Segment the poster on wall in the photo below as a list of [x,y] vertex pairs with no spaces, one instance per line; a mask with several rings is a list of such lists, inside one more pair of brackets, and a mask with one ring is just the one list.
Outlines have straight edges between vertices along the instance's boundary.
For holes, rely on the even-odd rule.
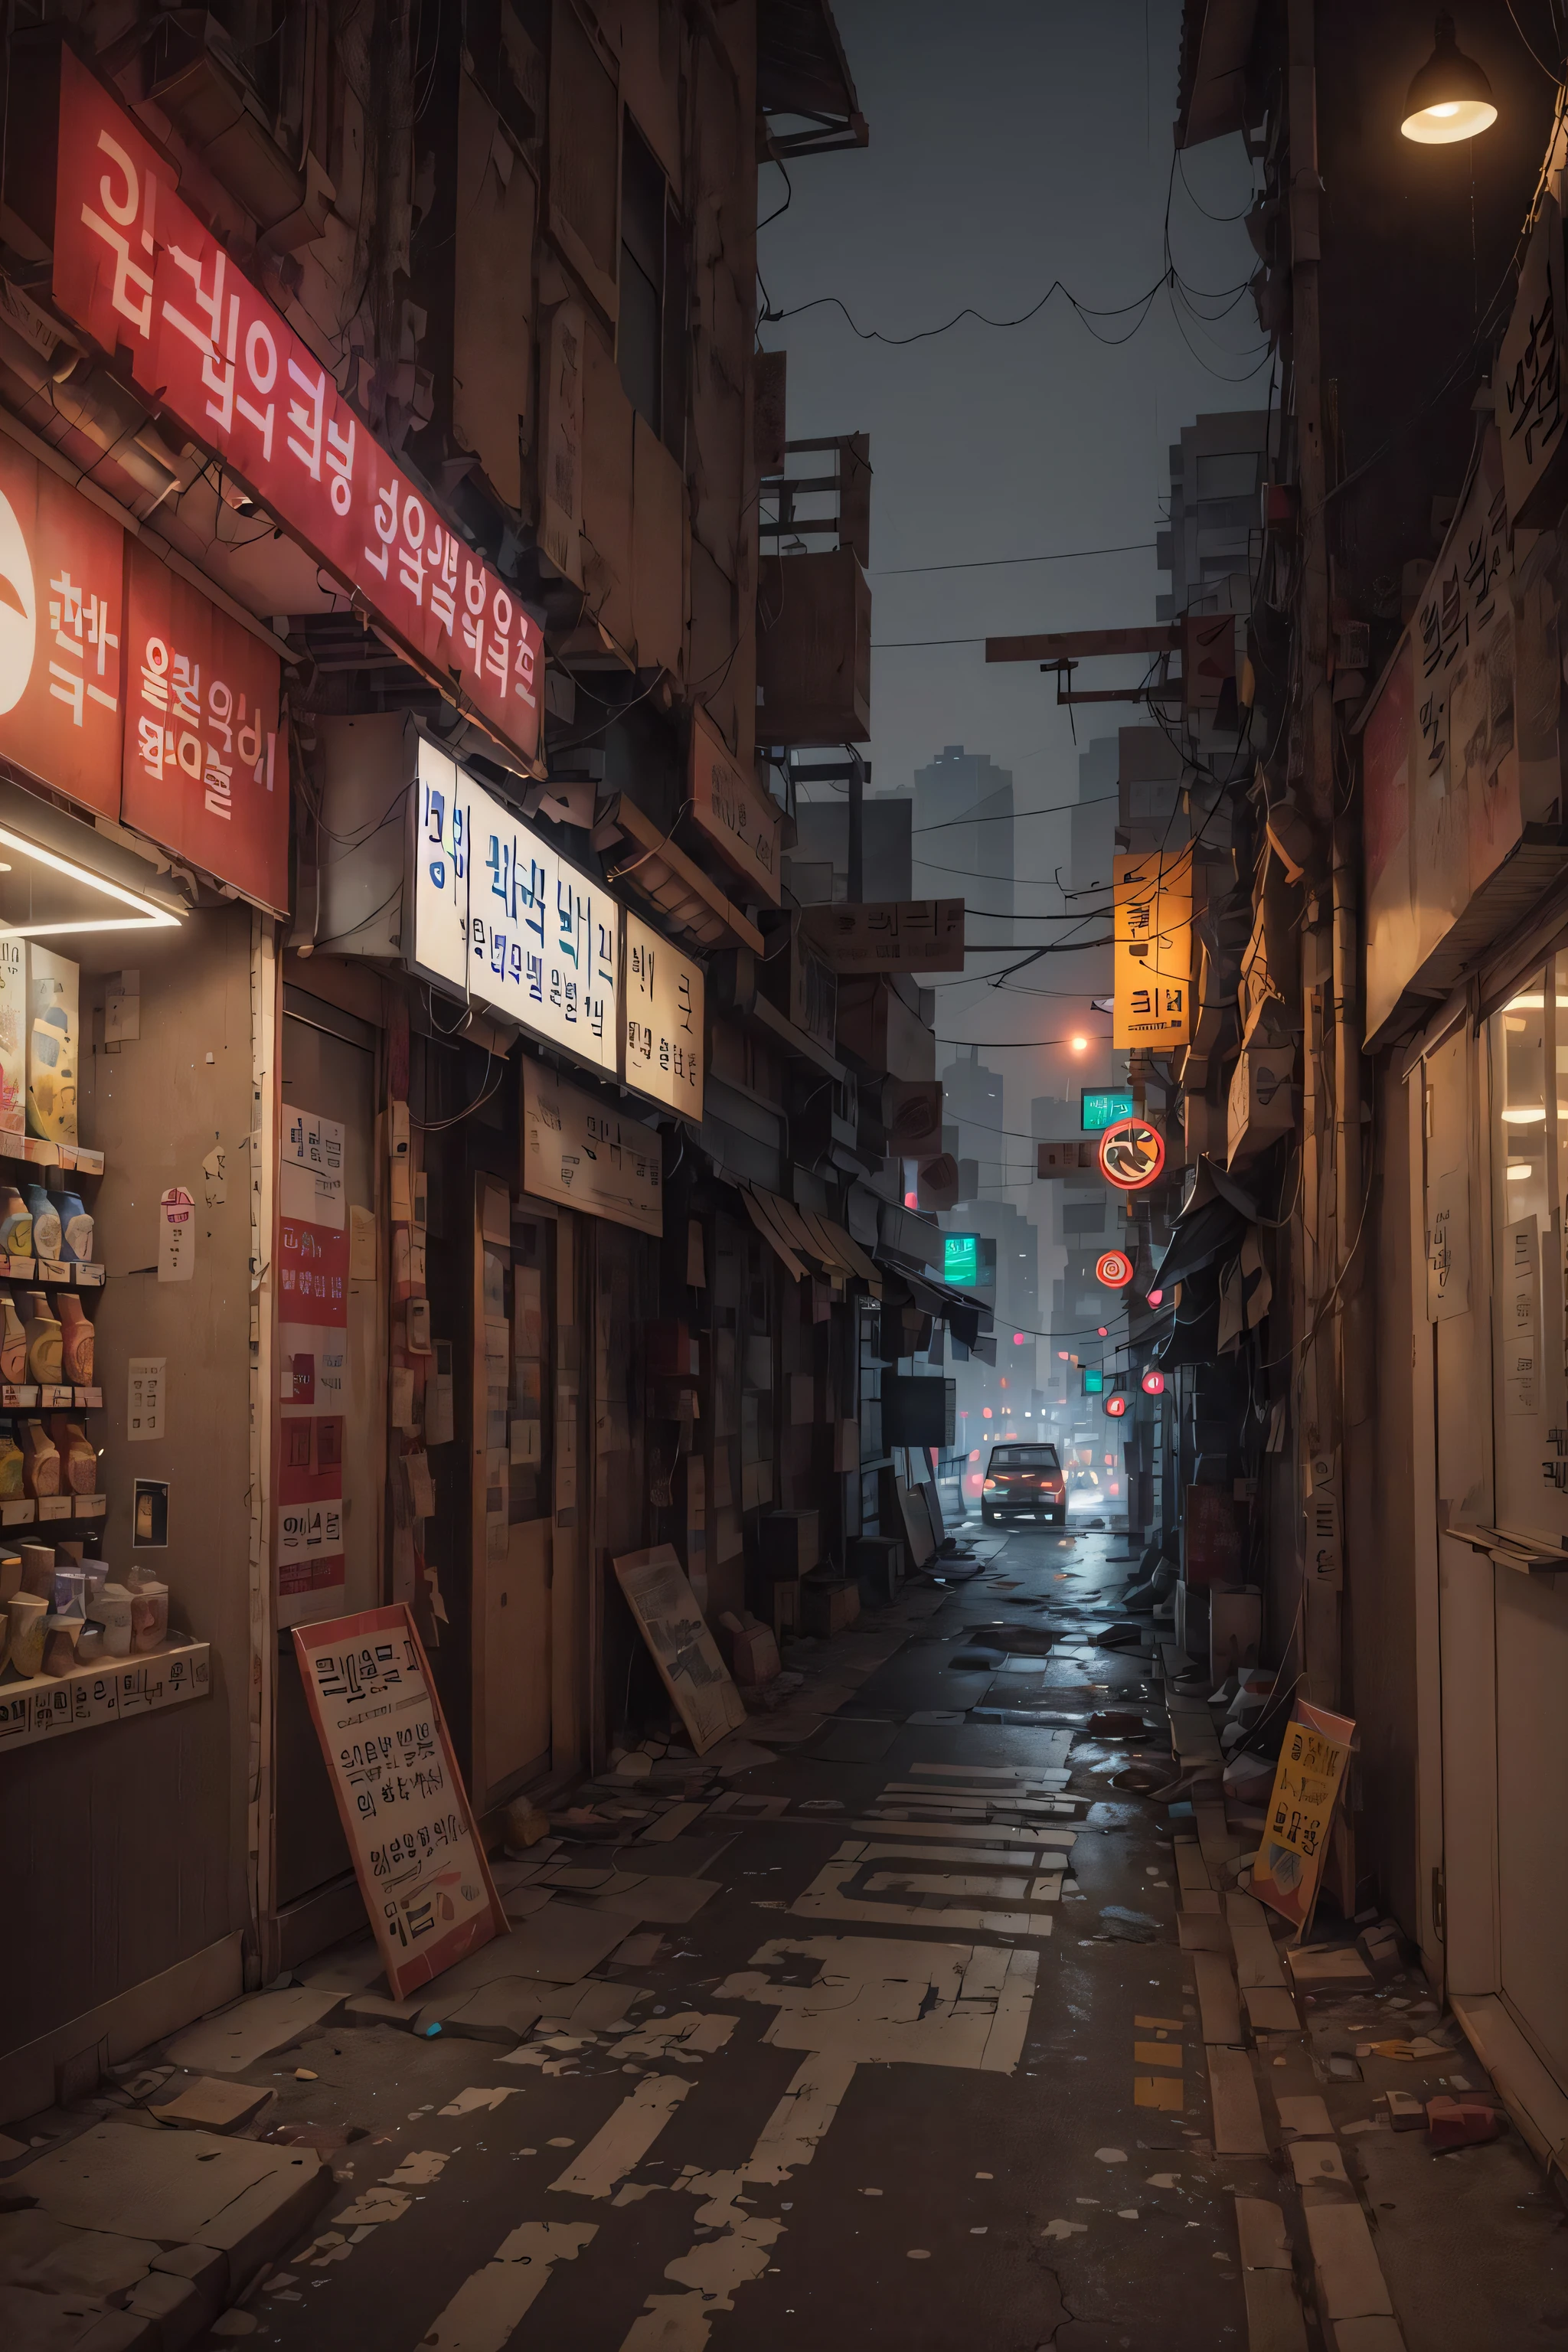
[[347,1575],[343,1520],[343,1444],[348,1341],[349,1233],[343,1179],[343,1123],[285,1104],[281,1118],[277,1265],[279,1399],[279,1457],[276,1475],[275,1552],[279,1622],[289,1626],[321,1618],[342,1604]]
[[392,1998],[402,2000],[509,1927],[491,1878],[420,1641],[405,1604],[399,1603],[293,1630],[296,1659],[363,1896],[380,1948]]

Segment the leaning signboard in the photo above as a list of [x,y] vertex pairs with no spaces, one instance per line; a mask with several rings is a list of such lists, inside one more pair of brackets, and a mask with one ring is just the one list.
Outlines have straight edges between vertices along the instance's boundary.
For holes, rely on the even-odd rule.
[[1314,1907],[1334,1808],[1355,1736],[1355,1722],[1298,1699],[1287,1727],[1250,1886],[1252,1895],[1304,1932]]
[[292,1630],[296,1658],[363,1899],[384,1959],[389,1991],[400,2000],[510,1927],[492,1880],[420,1640],[406,1606],[400,1603]]

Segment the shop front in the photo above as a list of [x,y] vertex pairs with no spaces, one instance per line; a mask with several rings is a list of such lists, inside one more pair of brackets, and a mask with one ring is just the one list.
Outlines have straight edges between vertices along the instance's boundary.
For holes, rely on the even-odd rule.
[[282,650],[265,627],[158,559],[130,522],[80,495],[65,463],[7,418],[0,420],[0,536],[7,590],[0,687],[0,1563],[6,1659],[0,1678],[0,1841],[28,1922],[1,1963],[0,2112],[15,2116],[96,2080],[99,2069],[242,1988],[264,1810],[265,1561],[270,1414],[253,1336],[268,1324],[277,1078],[274,917],[288,905],[289,770]]
[[[1568,1666],[1568,1418],[1564,1312],[1568,1034],[1568,836],[1562,824],[1565,731],[1558,648],[1563,587],[1557,532],[1509,533],[1510,500],[1495,434],[1487,434],[1426,594],[1369,702],[1362,730],[1366,802],[1368,1043],[1386,1051],[1376,1095],[1375,1201],[1380,1323],[1411,1327],[1411,1387],[1381,1380],[1349,1442],[1365,1502],[1361,1535],[1379,1551],[1384,1575],[1363,1577],[1352,1630],[1364,1785],[1397,1796],[1379,1757],[1405,1739],[1419,1763],[1404,1801],[1415,1851],[1396,1864],[1426,1958],[1540,2154],[1557,2150],[1568,2131],[1568,1998],[1562,1973],[1568,1754],[1560,1694]],[[1358,1528],[1348,1526],[1352,1585]]]

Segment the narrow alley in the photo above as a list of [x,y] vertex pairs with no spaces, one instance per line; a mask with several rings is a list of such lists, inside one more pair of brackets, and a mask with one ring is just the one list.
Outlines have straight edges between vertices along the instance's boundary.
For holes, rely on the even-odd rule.
[[[69,2305],[73,2285],[126,2304],[83,2335],[27,2332],[23,2295],[2,2289],[8,2345],[132,2346],[152,2312],[175,2343],[239,2338],[315,2352],[353,2343],[477,2352],[536,2342],[596,2352],[982,2342],[1009,2352],[1177,2352],[1215,2346],[1555,2346],[1568,2319],[1568,2244],[1562,2209],[1516,2135],[1445,2159],[1401,2126],[1386,2097],[1489,2093],[1485,2074],[1403,1954],[1363,1966],[1354,1942],[1318,1943],[1344,1971],[1293,2000],[1203,1762],[1166,1808],[1123,1790],[1181,1778],[1170,1716],[1203,1706],[1163,1677],[1173,1654],[1118,1607],[1134,1562],[1116,1533],[1035,1528],[987,1538],[831,1643],[794,1646],[799,1686],[699,1761],[678,1738],[580,1792],[554,1834],[492,1864],[511,1927],[419,1998],[389,2001],[375,1945],[362,1936],[121,2065],[99,2096],[30,2118],[0,2182],[0,2264]],[[153,2246],[209,2216],[208,2246],[176,2248],[147,2294]],[[229,2171],[244,2152],[275,2155],[271,2172]],[[241,2305],[216,2311],[249,2263]]]

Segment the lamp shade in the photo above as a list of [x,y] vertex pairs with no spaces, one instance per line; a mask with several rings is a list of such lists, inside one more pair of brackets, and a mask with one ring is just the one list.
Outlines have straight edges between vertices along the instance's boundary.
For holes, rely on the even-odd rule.
[[1488,79],[1479,66],[1458,48],[1454,18],[1445,11],[1436,17],[1435,47],[1432,56],[1410,81],[1401,129],[1405,136],[1416,143],[1447,144],[1474,137],[1495,122],[1498,111]]

